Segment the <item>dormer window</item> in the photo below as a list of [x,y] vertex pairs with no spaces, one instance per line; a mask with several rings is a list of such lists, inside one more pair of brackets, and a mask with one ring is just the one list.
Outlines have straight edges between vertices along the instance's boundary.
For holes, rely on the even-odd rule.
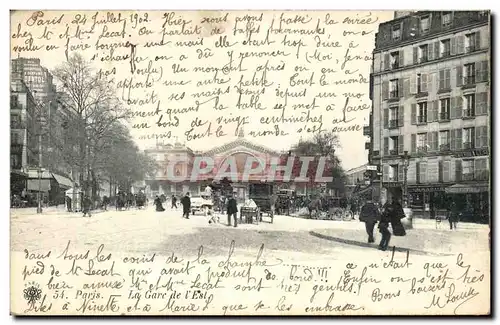
[[397,25],[392,26],[392,39],[396,41],[401,39],[401,27],[399,24]]

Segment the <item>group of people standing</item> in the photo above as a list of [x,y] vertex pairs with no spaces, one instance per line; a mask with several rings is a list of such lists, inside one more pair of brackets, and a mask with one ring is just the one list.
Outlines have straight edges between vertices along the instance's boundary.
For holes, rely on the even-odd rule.
[[[379,249],[385,251],[388,247],[392,235],[398,236],[405,236],[406,232],[401,220],[406,217],[402,206],[398,199],[394,197],[391,202],[387,202],[381,209],[373,201],[369,200],[363,205],[360,211],[359,218],[360,221],[365,223],[366,231],[368,235],[368,243],[374,243],[374,229],[376,224],[379,223],[378,228],[382,236],[379,246]],[[449,209],[447,217],[450,225],[450,230],[456,229],[460,214],[460,213],[453,202]],[[393,231],[393,235],[389,229],[389,223]]]
[[[231,226],[233,220],[234,227],[237,227],[238,224],[237,219],[238,208],[236,198],[231,193],[227,198],[226,205],[226,209],[228,220],[228,226]],[[191,202],[190,193],[188,192],[181,198],[180,202],[182,206],[183,210],[183,218],[189,219],[189,215],[191,210]],[[157,195],[155,198],[154,202],[157,212],[162,212],[166,210],[163,206],[163,200]],[[177,208],[177,197],[174,195],[172,195],[171,200],[172,209]],[[210,223],[214,222],[212,217],[209,222]]]
[[[182,198],[180,202],[183,208],[183,217],[187,219],[189,219],[189,214],[191,210],[191,203],[190,194],[188,191],[185,196]],[[157,212],[162,212],[166,210],[163,206],[163,200],[157,195],[155,198],[154,202],[156,209]],[[171,199],[172,209],[177,207],[177,199],[175,195],[172,195]]]
[[368,243],[375,243],[374,232],[375,225],[378,223],[378,228],[382,236],[378,248],[383,251],[387,250],[392,235],[389,229],[389,225],[391,225],[394,236],[405,236],[406,234],[404,227],[401,221],[405,216],[403,208],[397,198],[393,198],[392,202],[388,202],[380,209],[373,201],[369,200],[362,206],[359,216],[359,220],[365,223],[366,231],[368,235]]

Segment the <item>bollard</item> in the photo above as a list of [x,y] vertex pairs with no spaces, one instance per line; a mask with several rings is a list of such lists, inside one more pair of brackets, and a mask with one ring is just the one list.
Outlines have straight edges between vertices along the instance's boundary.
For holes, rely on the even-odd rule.
[[413,223],[412,212],[411,208],[403,208],[403,209],[405,216],[401,221],[405,229],[413,229]]

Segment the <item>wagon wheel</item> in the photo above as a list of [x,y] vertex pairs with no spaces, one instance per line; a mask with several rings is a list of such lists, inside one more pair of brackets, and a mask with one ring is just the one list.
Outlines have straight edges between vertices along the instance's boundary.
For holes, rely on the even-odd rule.
[[346,221],[354,220],[353,219],[353,215],[352,211],[346,211],[344,214],[343,220]]
[[336,209],[335,211],[334,209],[333,215],[333,219],[336,220],[342,220],[342,217],[343,213],[342,209]]

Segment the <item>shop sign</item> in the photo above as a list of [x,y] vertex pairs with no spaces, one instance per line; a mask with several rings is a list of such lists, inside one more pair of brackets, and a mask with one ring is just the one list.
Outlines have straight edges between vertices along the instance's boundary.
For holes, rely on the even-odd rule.
[[440,192],[444,191],[445,187],[441,186],[429,186],[425,187],[419,187],[409,188],[408,190],[409,192],[418,193]]
[[481,156],[485,156],[489,155],[489,150],[488,148],[484,148],[482,149],[475,149],[467,150],[460,152],[455,153],[453,156],[457,158],[470,157]]
[[399,188],[403,186],[403,183],[401,182],[384,182],[383,185],[385,188]]

